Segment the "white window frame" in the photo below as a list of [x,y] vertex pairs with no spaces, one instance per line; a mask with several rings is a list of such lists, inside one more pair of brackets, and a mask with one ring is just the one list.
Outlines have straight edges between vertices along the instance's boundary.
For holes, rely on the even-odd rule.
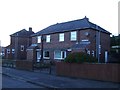
[[[65,59],[66,57],[66,51],[64,51],[56,50],[55,52],[54,50],[54,59],[59,59],[57,60]],[[61,58],[55,57],[56,51],[60,51],[61,56],[59,57]],[[64,52],[64,59],[63,57],[63,53]]]
[[95,54],[93,49],[92,52],[92,56],[95,57]]
[[46,42],[49,43],[51,39],[50,40],[50,35],[46,35]]
[[36,50],[37,54],[37,62],[40,62],[41,57],[41,53],[40,49],[38,49]]
[[41,36],[37,36],[37,43],[41,43]]
[[87,54],[90,55],[90,50],[87,50]]
[[15,52],[15,49],[12,49],[12,54],[16,53]]
[[[50,52],[48,51],[43,51],[43,58],[46,59],[50,59]],[[49,57],[45,57],[45,52],[49,52]]]
[[70,33],[70,40],[72,41],[76,41],[77,39],[77,31],[73,31],[71,32]]
[[64,33],[60,33],[59,36],[59,42],[63,42],[64,40]]
[[21,45],[21,51],[24,51],[24,45]]
[[7,49],[7,53],[10,54],[10,49]]

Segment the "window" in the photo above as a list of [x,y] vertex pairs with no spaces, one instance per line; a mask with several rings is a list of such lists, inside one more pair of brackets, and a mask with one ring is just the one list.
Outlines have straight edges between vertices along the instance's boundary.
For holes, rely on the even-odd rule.
[[24,45],[21,45],[21,51],[24,51]]
[[15,52],[15,49],[12,49],[12,54],[16,53]]
[[92,50],[92,55],[94,58],[94,50]]
[[7,49],[7,53],[10,53],[10,49]]
[[43,56],[43,58],[48,59],[50,59],[49,52],[50,51],[44,51]]
[[59,40],[60,42],[64,41],[64,33],[60,33],[62,34],[59,34]]
[[46,42],[50,42],[50,35],[47,35],[46,38]]
[[37,43],[41,43],[41,36],[38,36],[37,39]]
[[77,40],[77,33],[78,32],[74,31],[72,32],[71,33],[71,38],[70,36],[71,41],[73,41]]
[[66,51],[58,51],[60,50],[54,52],[54,59],[62,59],[66,58]]
[[90,55],[90,50],[88,50],[87,53],[88,54]]

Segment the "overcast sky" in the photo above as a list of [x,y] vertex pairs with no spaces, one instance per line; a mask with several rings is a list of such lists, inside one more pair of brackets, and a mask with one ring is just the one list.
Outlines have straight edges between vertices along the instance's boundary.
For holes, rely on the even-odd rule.
[[114,35],[118,35],[118,1],[120,0],[0,0],[0,39],[2,42],[1,46],[6,46],[10,44],[10,37],[9,35],[21,30],[25,28],[26,29],[28,30],[29,27],[32,27],[34,32],[37,32],[53,24],[69,21],[73,20],[80,19],[84,18],[86,16],[88,17],[90,21],[102,27],[110,32]]

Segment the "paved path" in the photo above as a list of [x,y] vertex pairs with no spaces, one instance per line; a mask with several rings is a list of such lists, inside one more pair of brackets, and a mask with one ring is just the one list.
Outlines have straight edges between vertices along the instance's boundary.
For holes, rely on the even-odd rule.
[[17,88],[15,89],[20,88],[43,88],[43,87],[36,85],[35,85],[31,83],[29,83],[23,80],[18,80],[20,79],[13,78],[3,75],[2,78],[3,82],[2,80],[2,88]]
[[28,71],[20,70],[9,68],[3,68],[3,72],[1,72],[5,75],[9,75],[8,76],[16,78],[27,81],[28,82],[36,84],[44,87],[51,88],[120,88],[120,84],[111,82],[106,82],[91,80],[83,79],[79,79],[64,77],[57,76],[55,75],[51,75],[47,73],[37,72]]

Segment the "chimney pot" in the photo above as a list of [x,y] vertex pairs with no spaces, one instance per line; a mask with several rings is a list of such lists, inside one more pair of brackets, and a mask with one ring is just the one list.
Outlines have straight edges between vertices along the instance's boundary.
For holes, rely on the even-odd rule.
[[32,27],[29,27],[29,31],[32,31]]

